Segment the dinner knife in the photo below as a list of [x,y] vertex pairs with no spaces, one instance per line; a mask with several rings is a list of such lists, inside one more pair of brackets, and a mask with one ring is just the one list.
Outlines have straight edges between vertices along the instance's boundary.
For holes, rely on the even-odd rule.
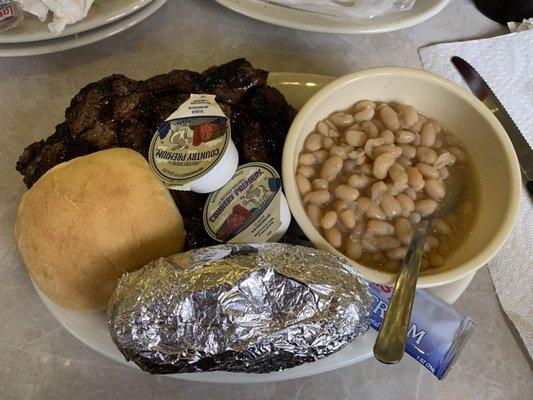
[[485,81],[473,67],[463,59],[456,56],[452,56],[451,61],[475,96],[485,104],[494,114],[506,131],[514,147],[522,172],[526,179],[526,186],[530,194],[533,195],[533,151],[524,137],[512,119],[496,96]]

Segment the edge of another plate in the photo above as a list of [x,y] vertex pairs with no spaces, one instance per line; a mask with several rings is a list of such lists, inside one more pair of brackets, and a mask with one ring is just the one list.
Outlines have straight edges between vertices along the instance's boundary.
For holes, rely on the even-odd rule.
[[23,43],[0,43],[0,57],[18,57],[40,55],[58,52],[80,47],[96,42],[115,35],[128,29],[144,20],[159,10],[168,0],[153,0],[150,4],[146,5],[136,12],[116,21],[98,28],[83,32],[79,34],[48,40]]
[[[141,9],[155,0],[127,0],[123,6],[112,7],[106,10],[106,7],[110,7],[110,2],[104,1],[94,4],[86,18],[76,23],[67,26],[64,31],[58,34],[54,34],[47,29],[47,23],[51,20],[50,13],[47,22],[39,22],[37,17],[26,13],[25,20],[21,26],[17,28],[0,34],[0,44],[6,44],[25,43],[57,39],[98,28],[123,18]],[[37,29],[37,31],[31,32],[23,32],[28,29],[28,24],[31,29]]]
[[411,10],[384,16],[379,16],[369,20],[356,20],[344,19],[298,10],[254,0],[214,0],[219,4],[233,11],[257,20],[284,27],[314,32],[344,34],[363,34],[395,31],[416,25],[436,15],[448,4],[450,0],[418,0]]

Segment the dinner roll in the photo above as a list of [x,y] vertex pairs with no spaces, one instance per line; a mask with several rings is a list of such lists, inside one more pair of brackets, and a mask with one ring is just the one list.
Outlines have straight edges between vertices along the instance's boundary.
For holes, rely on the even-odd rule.
[[172,255],[182,250],[185,234],[182,218],[168,191],[153,173],[147,161],[138,153],[130,149],[115,148],[80,157],[56,166],[43,175],[22,198],[16,224],[16,238],[19,249],[31,277],[40,290],[58,305],[66,309],[82,312],[90,312],[105,309],[118,279],[126,272],[134,271],[159,257]]

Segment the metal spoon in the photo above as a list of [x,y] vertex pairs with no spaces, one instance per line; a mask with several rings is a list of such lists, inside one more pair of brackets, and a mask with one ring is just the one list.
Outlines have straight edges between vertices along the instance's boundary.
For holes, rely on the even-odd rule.
[[431,216],[420,221],[412,238],[405,258],[402,264],[400,271],[388,309],[373,349],[374,355],[379,361],[389,364],[394,364],[401,360],[404,353],[416,287],[427,231],[431,220],[447,214],[455,207],[460,197],[464,183],[464,170],[458,167],[450,168],[450,175],[446,181],[446,195],[441,201],[438,208]]

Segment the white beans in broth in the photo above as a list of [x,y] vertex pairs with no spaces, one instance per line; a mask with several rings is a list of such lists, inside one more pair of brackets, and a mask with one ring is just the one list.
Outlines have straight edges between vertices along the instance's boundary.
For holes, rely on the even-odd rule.
[[296,183],[308,217],[330,245],[358,263],[383,271],[397,272],[405,255],[416,226],[424,218],[431,217],[450,188],[447,181],[453,168],[463,168],[468,179],[459,204],[450,214],[432,221],[422,260],[422,274],[447,267],[446,260],[469,237],[476,216],[474,204],[477,199],[477,184],[468,155],[457,138],[437,122],[420,113],[411,105],[361,100],[351,107],[334,113],[317,124],[315,130],[308,135],[298,158]]

